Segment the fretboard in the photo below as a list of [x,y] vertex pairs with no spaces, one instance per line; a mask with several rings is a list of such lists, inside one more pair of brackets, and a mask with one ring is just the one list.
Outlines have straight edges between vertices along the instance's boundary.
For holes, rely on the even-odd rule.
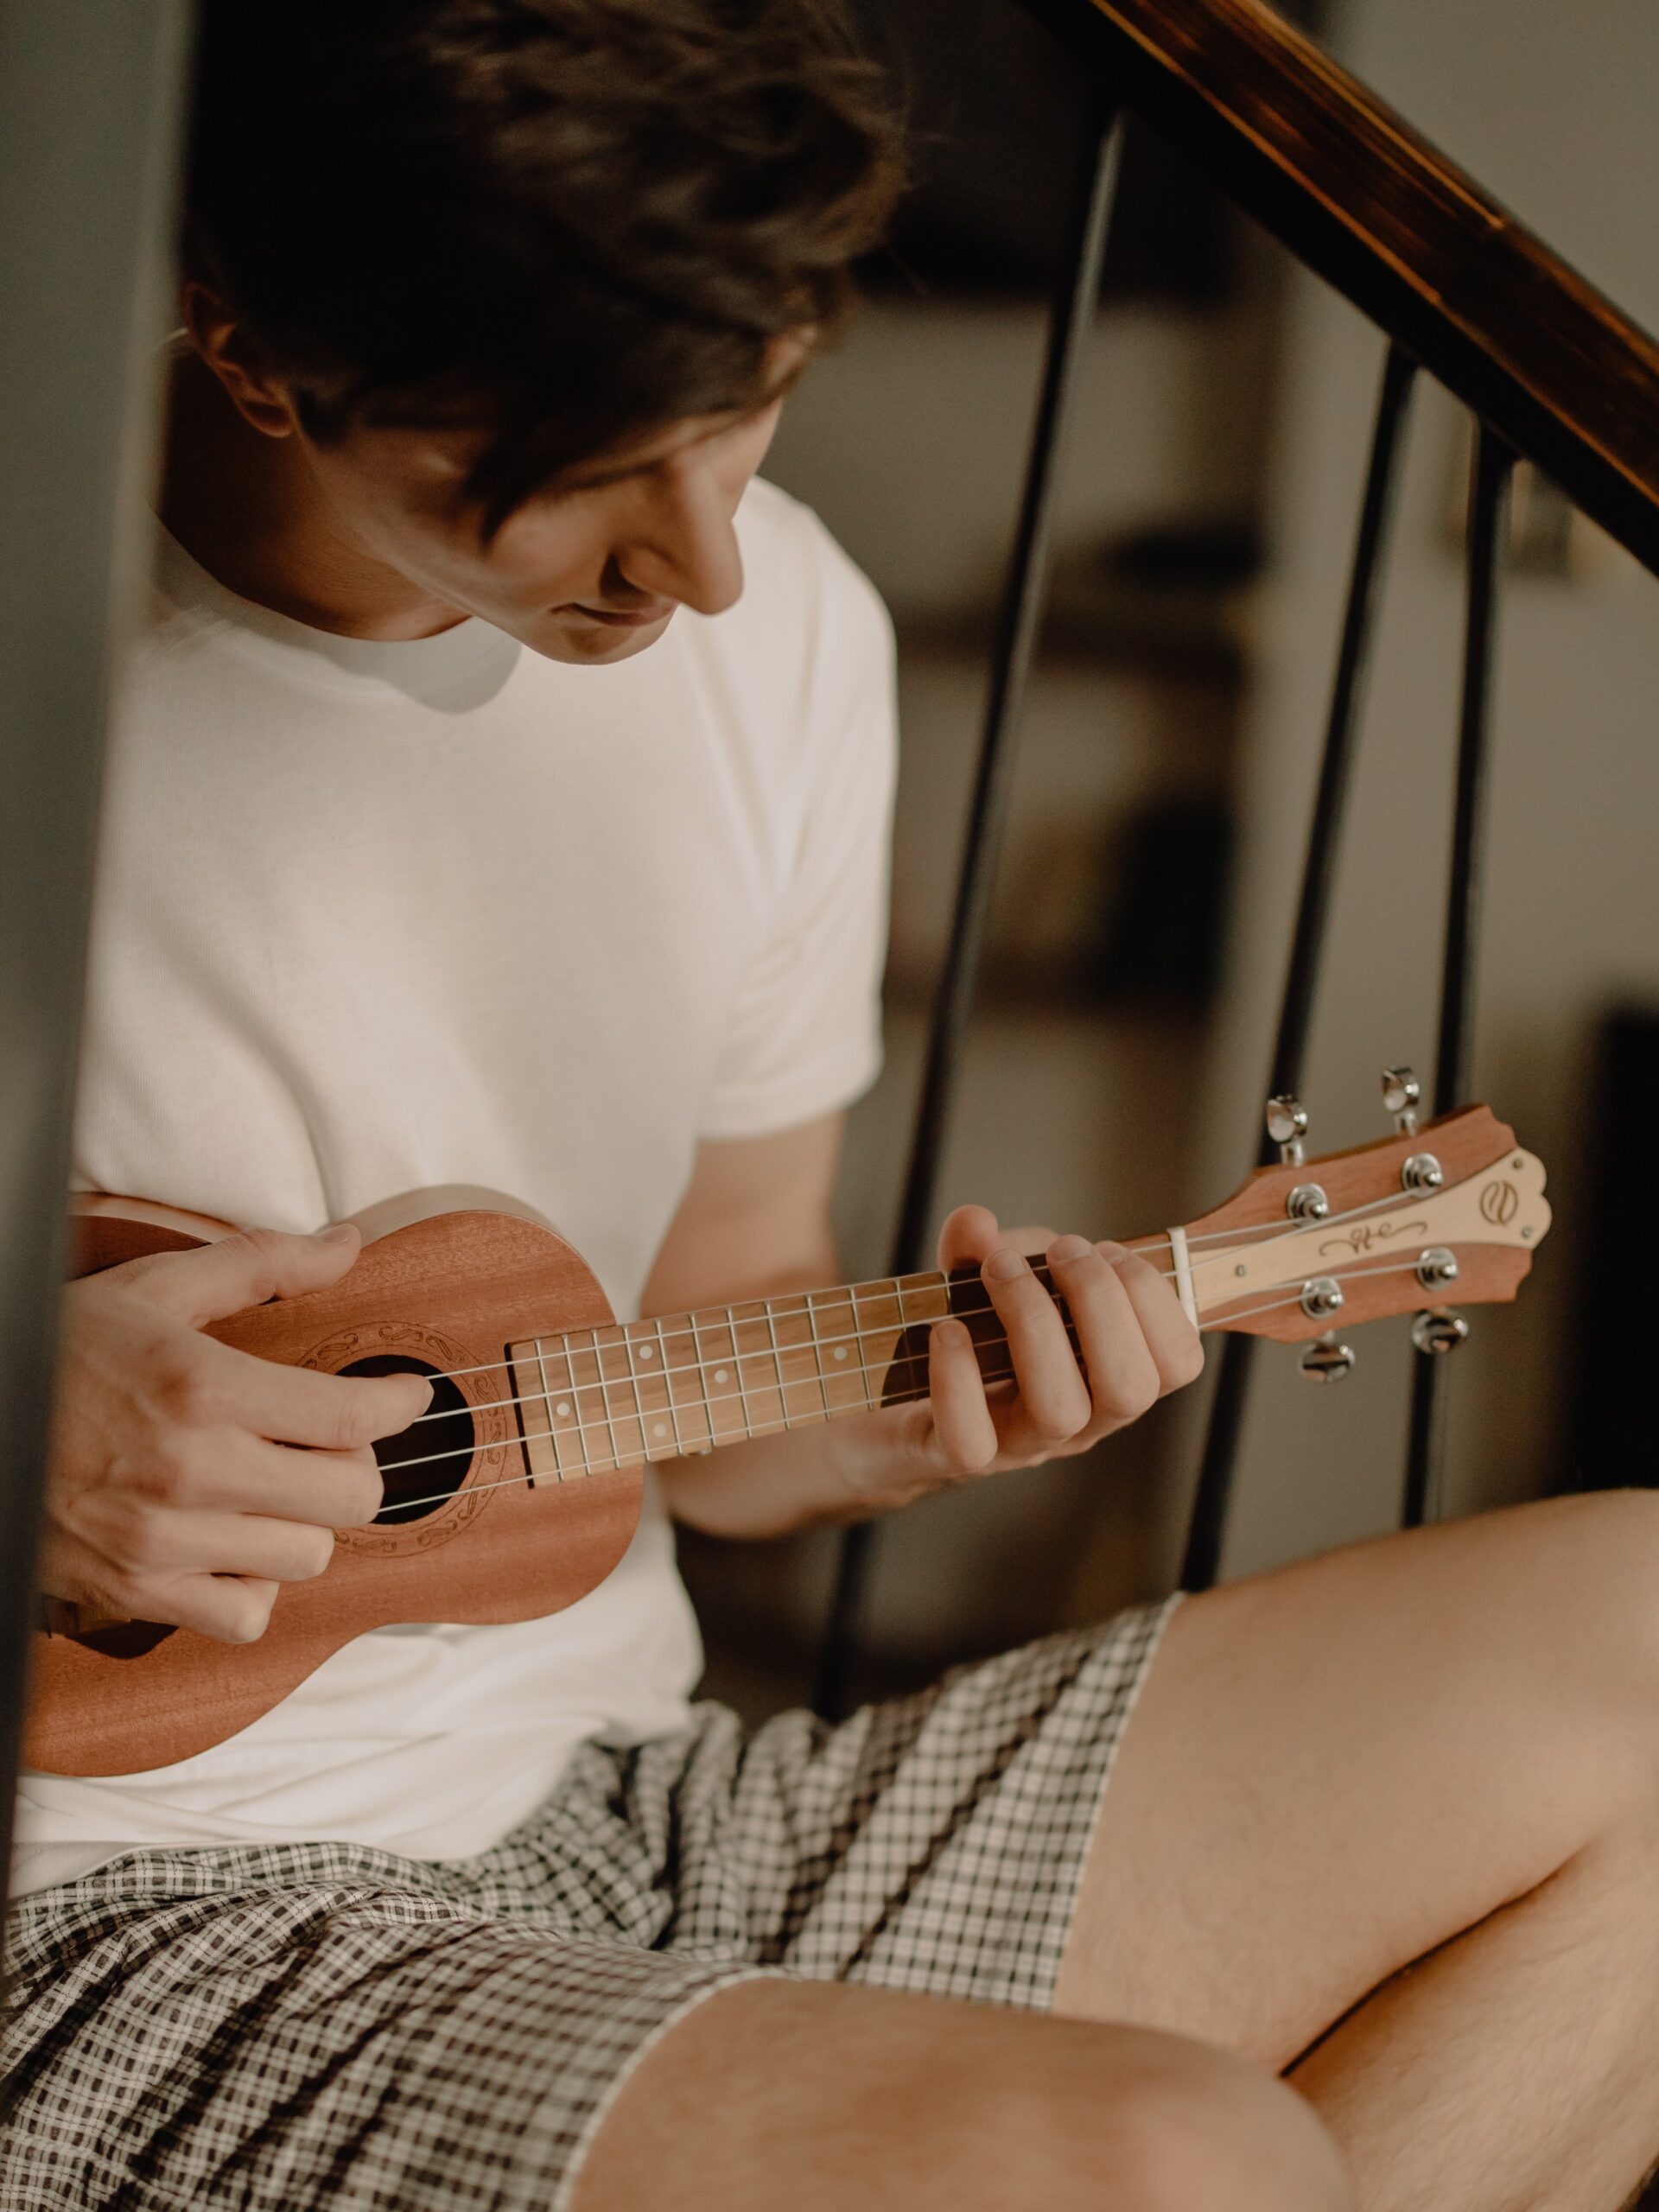
[[[536,1478],[563,1479],[684,1454],[919,1398],[926,1394],[928,1325],[953,1314],[965,1321],[987,1382],[1007,1379],[1012,1371],[1003,1331],[976,1269],[968,1267],[948,1276],[936,1271],[521,1341],[507,1348],[531,1471]],[[1033,1262],[1038,1279],[1052,1288],[1046,1265]]]

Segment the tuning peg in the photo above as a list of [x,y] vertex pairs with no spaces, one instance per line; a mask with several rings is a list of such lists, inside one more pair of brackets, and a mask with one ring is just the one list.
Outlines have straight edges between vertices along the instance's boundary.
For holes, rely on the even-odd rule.
[[1282,1163],[1300,1164],[1305,1156],[1303,1141],[1308,1128],[1308,1114],[1299,1100],[1290,1094],[1272,1096],[1266,1103],[1264,1119],[1268,1135],[1279,1148]]
[[1394,1119],[1396,1129],[1402,1135],[1415,1135],[1419,1126],[1418,1109],[1421,1102],[1421,1086],[1420,1079],[1409,1067],[1402,1066],[1382,1070],[1381,1081],[1385,1108]]
[[1468,1338],[1469,1324],[1462,1315],[1444,1308],[1421,1311],[1413,1319],[1410,1332],[1413,1344],[1421,1354],[1443,1355],[1455,1349]]
[[1305,1377],[1316,1382],[1328,1383],[1344,1379],[1352,1372],[1357,1363],[1357,1355],[1350,1346],[1328,1333],[1307,1346],[1300,1359],[1300,1371]]

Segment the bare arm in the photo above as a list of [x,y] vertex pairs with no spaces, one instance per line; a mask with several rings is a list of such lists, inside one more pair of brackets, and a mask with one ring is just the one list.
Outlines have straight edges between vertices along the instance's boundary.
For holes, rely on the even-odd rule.
[[[1031,1241],[1046,1251],[1077,1329],[1083,1357],[1073,1355],[1058,1308],[1024,1261],[1025,1236],[1005,1235],[988,1209],[964,1205],[950,1216],[940,1237],[939,1265],[979,1264],[1010,1342],[1015,1381],[987,1390],[963,1325],[942,1321],[931,1332],[928,1399],[664,1462],[658,1471],[671,1511],[691,1525],[727,1536],[766,1537],[817,1522],[860,1519],[901,1505],[957,1480],[1082,1452],[1201,1370],[1202,1348],[1171,1288],[1145,1262],[1114,1245],[1032,1231]],[[839,1114],[758,1139],[702,1145],[690,1185],[646,1285],[641,1311],[651,1315],[830,1286],[840,1274],[829,1211],[843,1127]]]

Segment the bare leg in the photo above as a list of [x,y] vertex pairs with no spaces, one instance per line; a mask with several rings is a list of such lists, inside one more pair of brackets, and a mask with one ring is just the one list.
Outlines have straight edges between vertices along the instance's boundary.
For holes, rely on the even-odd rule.
[[1659,2151],[1659,1495],[1622,1493],[1553,1503],[1366,1545],[1192,1601],[1177,1617],[1128,1733],[1091,1854],[1058,1999],[1060,2010],[1189,2033],[1291,2070],[1349,2152],[1364,2212],[1614,2212]]
[[604,2121],[574,2191],[579,2212],[1353,2212],[1340,2159],[1305,2102],[1263,2069],[1166,2036],[845,1986],[765,1980],[722,1993],[691,2013],[640,2064]]

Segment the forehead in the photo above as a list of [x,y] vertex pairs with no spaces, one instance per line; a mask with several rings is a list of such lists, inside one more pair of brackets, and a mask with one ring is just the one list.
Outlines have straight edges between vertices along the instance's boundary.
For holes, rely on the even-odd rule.
[[[677,417],[628,432],[554,471],[549,485],[578,486],[619,480],[652,468],[778,403],[798,380],[811,354],[811,334],[791,333],[772,341],[765,388],[754,406]],[[435,490],[464,488],[491,445],[494,433],[476,424],[416,426],[365,424],[347,434],[363,459]]]

